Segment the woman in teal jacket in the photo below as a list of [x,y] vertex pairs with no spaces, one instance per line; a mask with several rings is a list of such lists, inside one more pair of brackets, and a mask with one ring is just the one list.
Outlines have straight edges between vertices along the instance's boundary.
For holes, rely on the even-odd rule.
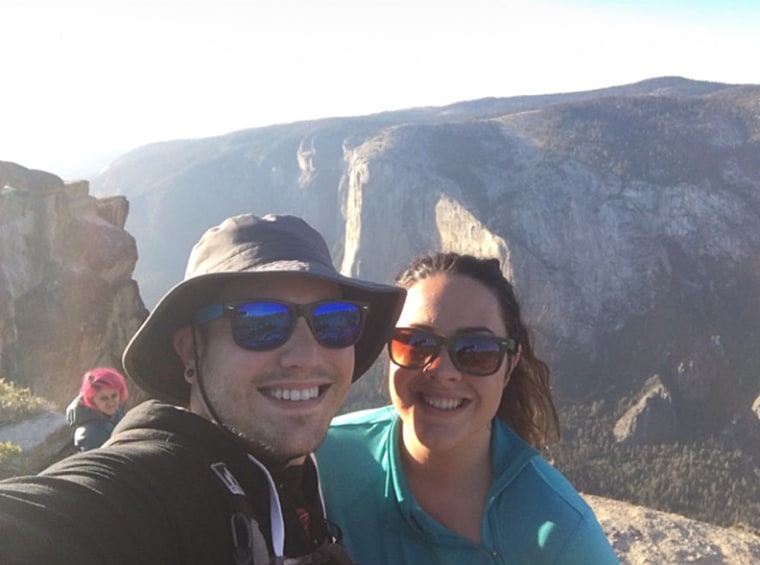
[[548,366],[536,357],[512,287],[502,273],[497,260],[442,252],[418,259],[396,279],[408,291],[404,309],[388,346],[390,361],[390,393],[394,405],[347,415],[335,419],[326,440],[317,455],[328,517],[342,528],[347,551],[362,565],[500,564],[505,565],[615,565],[619,562],[593,512],[564,476],[538,455],[537,449],[559,439],[559,424],[550,392]]

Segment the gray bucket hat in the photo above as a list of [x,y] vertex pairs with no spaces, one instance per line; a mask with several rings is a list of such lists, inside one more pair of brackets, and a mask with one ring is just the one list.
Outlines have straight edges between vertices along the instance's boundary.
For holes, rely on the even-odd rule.
[[184,378],[184,367],[173,347],[172,339],[176,329],[189,323],[198,309],[218,299],[218,293],[223,283],[235,279],[259,279],[269,274],[284,274],[305,275],[336,283],[342,288],[343,298],[367,302],[370,308],[363,333],[354,347],[355,357],[354,381],[368,370],[382,350],[401,312],[406,291],[393,286],[355,279],[341,275],[335,268],[323,237],[299,217],[287,215],[268,215],[261,217],[245,214],[226,219],[220,224],[207,230],[191,251],[184,279],[165,294],[135,334],[124,351],[123,365],[130,378],[148,393],[162,400],[183,405],[188,404],[190,388]]

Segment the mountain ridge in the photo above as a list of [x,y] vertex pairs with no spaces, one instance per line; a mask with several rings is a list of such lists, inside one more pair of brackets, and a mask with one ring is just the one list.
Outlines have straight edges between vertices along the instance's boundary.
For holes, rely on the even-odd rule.
[[[416,253],[442,248],[499,257],[519,294],[528,321],[535,327],[537,350],[550,364],[567,438],[554,456],[571,478],[592,494],[614,494],[652,507],[666,499],[692,516],[727,523],[759,523],[760,507],[736,500],[758,500],[759,419],[751,406],[760,393],[760,361],[756,345],[760,326],[760,88],[665,77],[589,92],[482,100],[352,118],[334,118],[251,129],[212,138],[155,145],[124,156],[91,182],[96,193],[127,193],[132,207],[127,227],[139,241],[140,257],[135,274],[148,305],[181,278],[188,249],[206,227],[240,211],[300,214],[325,235],[337,266],[345,273],[386,282]],[[352,407],[379,402],[380,366],[357,389]],[[699,475],[700,467],[733,498],[720,507]],[[670,477],[664,464],[667,458],[683,477]],[[653,435],[651,422],[673,422]],[[728,483],[719,472],[721,461],[729,466]]]

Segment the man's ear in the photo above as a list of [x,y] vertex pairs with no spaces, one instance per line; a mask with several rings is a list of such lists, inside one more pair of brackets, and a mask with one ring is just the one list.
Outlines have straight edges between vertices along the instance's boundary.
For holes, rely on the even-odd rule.
[[172,340],[175,351],[181,360],[183,365],[186,367],[193,364],[195,359],[195,345],[192,333],[194,328],[189,324],[179,327],[174,333]]

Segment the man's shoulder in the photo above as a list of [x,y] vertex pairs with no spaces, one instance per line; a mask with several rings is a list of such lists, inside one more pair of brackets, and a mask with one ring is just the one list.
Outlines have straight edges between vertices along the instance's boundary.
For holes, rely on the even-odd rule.
[[[114,429],[113,434],[102,448],[121,457],[140,458],[163,457],[168,451],[174,456],[195,459],[203,463],[209,460],[241,459],[247,457],[244,449],[217,425],[186,409],[150,399],[128,411]],[[171,461],[167,461],[166,465],[171,465]]]
[[[121,485],[133,483],[148,486],[172,479],[178,473],[186,476],[193,469],[201,469],[204,460],[200,459],[195,452],[175,436],[158,430],[134,428],[112,436],[104,442],[97,442],[84,452],[78,453],[61,460],[40,472],[41,475],[60,478],[74,482],[91,481],[106,484]],[[202,471],[195,470],[192,474],[202,474]],[[94,434],[97,430],[90,429],[89,433]]]
[[151,428],[160,429],[177,426],[183,426],[186,421],[197,419],[201,418],[184,408],[156,400],[146,400],[126,412],[120,422],[116,431],[134,428]]
[[[127,411],[116,425],[108,445],[123,445],[131,443],[156,441],[171,444],[187,445],[191,444],[196,448],[203,446],[212,451],[216,451],[226,445],[224,434],[220,427],[206,419],[184,408],[155,400],[148,400]],[[238,446],[235,451],[241,451]]]

